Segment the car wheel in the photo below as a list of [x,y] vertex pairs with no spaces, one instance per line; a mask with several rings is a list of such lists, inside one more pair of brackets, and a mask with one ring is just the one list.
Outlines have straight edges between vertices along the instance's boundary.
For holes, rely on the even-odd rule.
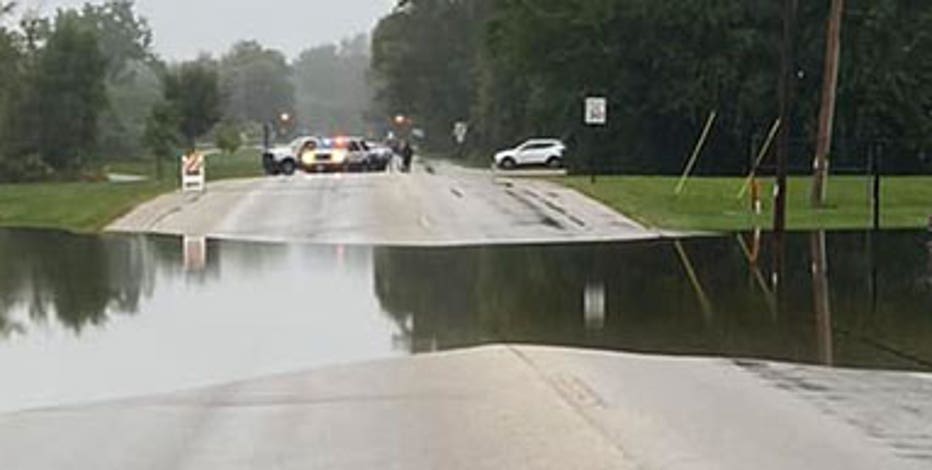
[[550,168],[554,169],[558,169],[563,167],[563,163],[561,158],[554,156],[547,160],[547,166]]
[[515,169],[517,165],[516,162],[513,158],[506,158],[501,161],[501,166],[503,169],[510,170]]
[[294,161],[289,159],[282,162],[281,165],[281,173],[285,175],[289,176],[293,175],[296,171],[297,167]]

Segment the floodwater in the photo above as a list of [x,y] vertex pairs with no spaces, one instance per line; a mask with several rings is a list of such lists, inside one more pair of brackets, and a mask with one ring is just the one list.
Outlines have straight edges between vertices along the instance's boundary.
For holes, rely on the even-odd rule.
[[821,233],[789,234],[785,244],[783,277],[771,272],[773,253],[767,234],[619,244],[453,248],[404,248],[258,244],[140,236],[85,237],[52,232],[0,230],[0,412],[166,392],[336,364],[504,342],[570,346],[645,353],[763,359],[846,367],[932,371],[932,235],[924,231]]

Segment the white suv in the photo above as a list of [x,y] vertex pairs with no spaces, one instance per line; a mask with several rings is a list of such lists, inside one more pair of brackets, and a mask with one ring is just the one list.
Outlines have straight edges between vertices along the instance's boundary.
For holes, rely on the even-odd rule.
[[497,167],[504,169],[512,169],[519,166],[532,165],[545,165],[552,168],[562,168],[564,161],[564,154],[566,150],[566,146],[559,140],[555,139],[531,139],[512,149],[504,150],[495,154],[494,158],[494,162]]

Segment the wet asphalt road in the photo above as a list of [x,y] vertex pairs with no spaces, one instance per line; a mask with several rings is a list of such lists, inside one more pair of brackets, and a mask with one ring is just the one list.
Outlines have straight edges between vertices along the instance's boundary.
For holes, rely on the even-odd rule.
[[511,468],[548,469],[923,469],[932,461],[928,424],[930,380],[924,376],[832,370],[712,359],[665,358],[523,346],[496,346],[270,377],[199,390],[84,406],[47,409],[0,415],[0,449],[5,467],[23,470],[68,468],[107,469],[371,469],[488,469]]
[[577,193],[541,179],[527,179],[436,163],[428,166],[418,165],[412,174],[389,173],[375,174],[299,174],[292,177],[274,177],[213,183],[203,195],[169,194],[144,205],[109,227],[110,231],[206,236],[213,238],[262,241],[415,246],[632,240],[656,238],[661,235]]

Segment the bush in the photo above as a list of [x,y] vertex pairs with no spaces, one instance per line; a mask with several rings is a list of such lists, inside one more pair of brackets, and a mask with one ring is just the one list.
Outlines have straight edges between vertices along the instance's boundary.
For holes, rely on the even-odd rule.
[[242,145],[242,140],[239,129],[235,124],[229,123],[223,123],[215,130],[215,144],[220,150],[227,154],[234,154]]
[[53,169],[48,165],[36,154],[32,154],[14,158],[0,158],[0,182],[5,183],[14,183],[37,182],[48,180],[54,173]]

